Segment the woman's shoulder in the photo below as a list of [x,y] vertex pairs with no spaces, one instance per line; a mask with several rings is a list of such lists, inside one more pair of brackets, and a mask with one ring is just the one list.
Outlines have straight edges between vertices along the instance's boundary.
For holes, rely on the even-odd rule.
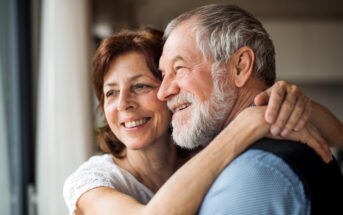
[[91,189],[98,187],[108,187],[116,189],[116,178],[120,177],[120,172],[109,154],[105,154],[103,155],[97,155],[93,156],[86,161],[82,164],[65,180],[63,188],[63,195],[66,203],[68,207],[71,211],[74,211],[76,202],[82,194],[86,192]]
[[86,161],[77,168],[66,180],[64,184],[63,191],[63,195],[66,203],[70,211],[74,211],[76,208],[76,203],[82,194],[86,192],[91,189],[99,187],[108,187],[129,195],[135,197],[139,202],[146,203],[152,197],[153,193],[146,188],[141,184],[131,175],[125,170],[121,168],[113,161],[112,156],[108,154],[98,155],[93,156]]
[[91,157],[86,161],[82,164],[80,166],[77,170],[81,170],[91,168],[95,166],[106,168],[110,168],[117,167],[117,166],[113,161],[112,156],[109,154],[103,154],[101,155],[95,155]]
[[113,181],[116,177],[120,177],[121,173],[119,168],[113,161],[111,155],[107,154],[102,155],[95,155],[91,157],[83,163],[66,179],[65,184],[65,188],[67,185],[74,187],[76,183],[79,186],[83,185],[84,186],[98,186],[100,185],[105,186],[105,185],[113,188]]

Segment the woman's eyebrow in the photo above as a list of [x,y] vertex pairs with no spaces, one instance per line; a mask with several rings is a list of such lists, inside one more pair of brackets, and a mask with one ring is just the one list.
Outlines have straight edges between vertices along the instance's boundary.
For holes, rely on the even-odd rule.
[[130,78],[129,80],[132,81],[136,80],[143,76],[142,74],[137,74],[139,75],[136,75]]
[[[146,77],[150,79],[154,79],[153,78],[142,74],[137,74],[139,75],[135,75],[129,78],[130,83],[131,82],[136,80],[142,77]],[[110,82],[105,84],[104,83],[104,87],[108,86],[109,87],[113,87],[118,85],[118,84],[114,82]]]
[[106,87],[112,87],[117,86],[117,83],[109,82],[111,83],[107,83],[103,86]]

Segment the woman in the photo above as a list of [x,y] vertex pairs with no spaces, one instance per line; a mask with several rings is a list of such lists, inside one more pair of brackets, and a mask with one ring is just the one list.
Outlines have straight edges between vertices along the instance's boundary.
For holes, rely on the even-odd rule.
[[[172,141],[169,127],[171,114],[164,103],[157,99],[157,92],[162,79],[157,67],[158,62],[162,49],[162,33],[154,30],[146,30],[140,32],[124,31],[105,39],[94,56],[93,85],[99,101],[99,108],[106,118],[107,125],[100,130],[100,147],[109,154],[99,156],[95,156],[85,163],[67,179],[64,188],[64,196],[71,214],[117,214],[192,214],[196,213],[207,190],[223,168],[252,143],[268,133],[269,126],[264,119],[264,107],[247,108],[204,149],[188,161],[190,153],[178,148]],[[299,135],[294,135],[289,138],[299,141]]]

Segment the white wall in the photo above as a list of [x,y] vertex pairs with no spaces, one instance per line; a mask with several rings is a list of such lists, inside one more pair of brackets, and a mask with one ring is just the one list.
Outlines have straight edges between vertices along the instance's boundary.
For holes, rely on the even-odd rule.
[[276,51],[276,66],[278,79],[284,79],[295,82],[315,83],[322,82],[343,82],[343,62],[342,58],[343,44],[343,21],[328,21],[306,20],[261,20],[266,29],[269,33],[274,43]]
[[298,84],[304,93],[311,98],[325,105],[343,122],[343,59],[342,55],[343,51],[343,21],[327,20],[274,20],[268,20],[262,20],[263,24],[270,35],[274,43],[276,51],[276,64],[277,78],[280,80],[286,80]]

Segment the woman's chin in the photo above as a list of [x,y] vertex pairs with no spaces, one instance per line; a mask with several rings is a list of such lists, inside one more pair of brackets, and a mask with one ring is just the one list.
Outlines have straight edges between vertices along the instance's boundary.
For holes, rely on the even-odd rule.
[[142,150],[150,146],[151,144],[152,146],[152,143],[148,141],[136,140],[138,141],[128,141],[125,143],[127,150]]

